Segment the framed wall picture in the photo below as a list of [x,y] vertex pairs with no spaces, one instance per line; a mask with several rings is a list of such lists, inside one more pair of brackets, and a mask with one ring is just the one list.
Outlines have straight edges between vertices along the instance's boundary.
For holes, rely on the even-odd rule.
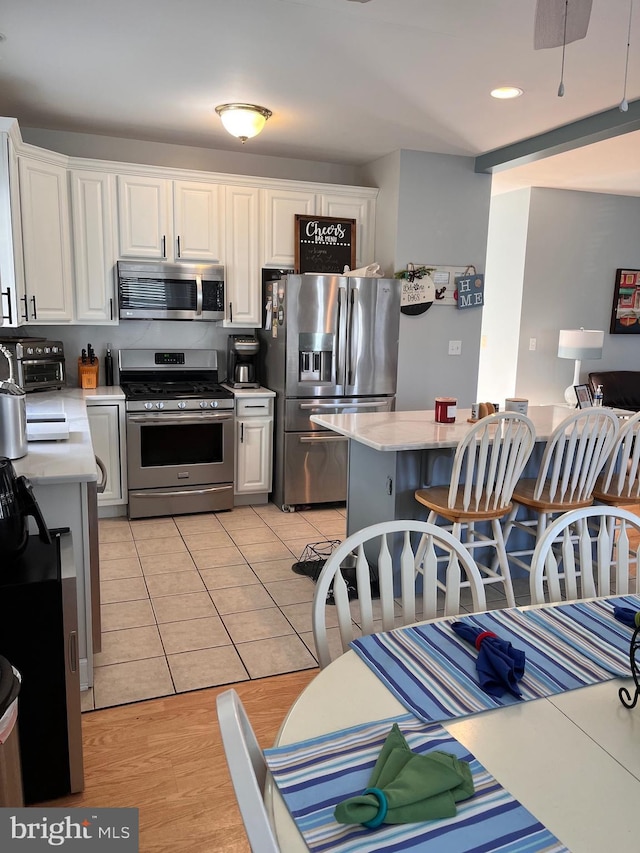
[[610,334],[640,334],[640,269],[626,269],[618,268],[616,272],[610,330]]
[[589,385],[585,384],[583,385],[578,385],[574,386],[576,395],[578,408],[582,409],[591,407],[593,404],[593,400],[590,387]]

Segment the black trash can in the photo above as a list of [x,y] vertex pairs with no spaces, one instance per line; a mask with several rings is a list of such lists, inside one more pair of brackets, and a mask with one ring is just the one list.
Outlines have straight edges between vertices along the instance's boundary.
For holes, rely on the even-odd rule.
[[18,704],[17,699],[20,689],[20,675],[5,657],[0,656],[0,807],[20,807],[24,805],[18,727]]

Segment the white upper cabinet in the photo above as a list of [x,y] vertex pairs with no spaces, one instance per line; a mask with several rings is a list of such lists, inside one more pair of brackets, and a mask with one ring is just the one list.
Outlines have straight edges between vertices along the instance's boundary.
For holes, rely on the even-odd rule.
[[342,218],[356,219],[356,269],[374,262],[375,228],[375,195],[366,196],[358,195],[351,196],[344,194],[322,192],[320,199],[320,209],[316,212],[321,215]]
[[55,323],[68,322],[73,319],[73,268],[71,252],[69,204],[66,168],[51,162],[19,155],[18,162],[23,254],[24,261],[25,292],[21,297],[20,322],[39,323]]
[[217,184],[211,184],[189,181],[173,181],[174,221],[174,258],[178,259],[221,263],[222,253],[224,227],[224,188]]
[[20,321],[19,308],[24,308],[20,298],[24,293],[24,278],[22,244],[20,222],[20,205],[17,154],[8,133],[2,132],[0,136],[0,327],[16,327]]
[[115,175],[91,171],[71,170],[70,175],[72,222],[75,277],[75,320],[80,323],[91,323],[108,324],[117,322],[117,311],[115,285],[116,240],[115,235]]
[[226,198],[225,284],[225,326],[248,327],[259,327],[261,323],[261,277],[259,261],[259,224],[260,192],[258,188],[239,186],[227,186],[225,190]]
[[296,214],[308,215],[316,213],[316,201],[317,195],[315,191],[300,191],[288,189],[264,189],[262,193],[262,259],[261,266],[269,266],[281,268],[293,268],[295,255],[295,237],[294,230]]
[[171,194],[171,181],[150,176],[140,176],[118,175],[118,184],[119,256],[123,258],[144,259],[163,259],[172,258],[173,237],[170,220]]
[[224,189],[217,184],[191,181],[174,181],[148,176],[118,175],[119,253],[122,258],[221,262],[222,254],[224,214],[223,203]]

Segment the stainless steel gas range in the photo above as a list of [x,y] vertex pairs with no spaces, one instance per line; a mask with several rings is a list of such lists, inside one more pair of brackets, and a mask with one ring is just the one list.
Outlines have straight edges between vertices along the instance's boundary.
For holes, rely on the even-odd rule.
[[119,351],[120,384],[125,394],[129,519],[224,510],[233,508],[234,448],[234,399],[232,393],[218,383],[217,352],[213,350],[168,350],[132,349]]

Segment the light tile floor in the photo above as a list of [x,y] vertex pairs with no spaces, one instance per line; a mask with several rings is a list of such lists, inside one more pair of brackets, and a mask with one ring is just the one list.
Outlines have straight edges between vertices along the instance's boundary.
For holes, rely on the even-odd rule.
[[[237,508],[230,512],[130,521],[125,518],[99,520],[102,611],[102,651],[94,656],[94,687],[82,694],[82,708],[87,711],[208,687],[248,680],[317,666],[311,627],[311,603],[314,591],[314,581],[291,571],[307,544],[345,537],[346,513],[344,506],[311,509],[293,514],[283,513],[274,504]],[[506,603],[496,586],[486,587],[489,607],[505,607]],[[528,581],[514,581],[518,604],[528,603]],[[358,622],[357,601],[353,604],[353,619]],[[338,642],[337,628],[330,641]]]

